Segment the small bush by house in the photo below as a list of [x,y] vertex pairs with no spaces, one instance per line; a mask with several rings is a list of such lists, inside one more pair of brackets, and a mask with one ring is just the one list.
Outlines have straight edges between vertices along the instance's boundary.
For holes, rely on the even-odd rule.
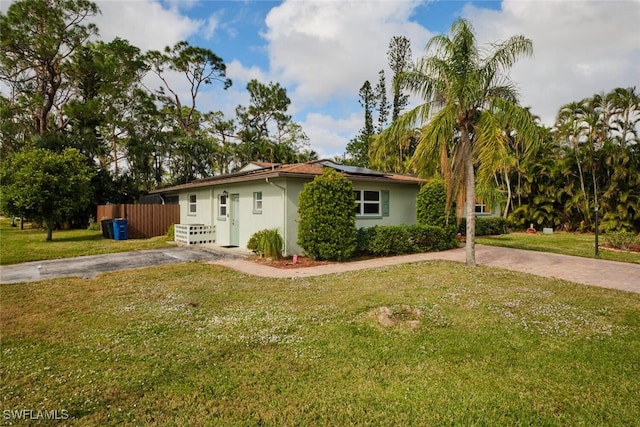
[[[498,235],[508,233],[509,220],[501,217],[491,217],[487,218],[481,217],[476,217],[475,236],[481,236]],[[466,236],[466,219],[463,217],[458,227],[458,232]]]
[[247,244],[247,248],[257,254],[270,258],[278,259],[282,258],[283,244],[283,240],[277,229],[264,229],[253,234],[250,238]]
[[606,244],[614,248],[624,250],[628,250],[632,245],[640,243],[640,236],[632,232],[621,230],[623,231],[617,231],[609,232],[603,235]]

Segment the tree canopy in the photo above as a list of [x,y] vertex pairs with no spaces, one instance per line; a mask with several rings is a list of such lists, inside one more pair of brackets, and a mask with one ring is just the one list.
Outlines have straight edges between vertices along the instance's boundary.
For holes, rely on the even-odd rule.
[[52,231],[57,225],[69,222],[72,217],[87,206],[90,202],[92,170],[86,165],[86,160],[78,150],[69,148],[60,153],[40,148],[22,151],[2,162],[0,169],[0,179],[2,183],[0,195],[0,204],[2,211],[17,216],[29,218],[44,224],[47,229],[47,241],[52,240]]
[[3,161],[26,150],[41,148],[60,154],[68,148],[75,148],[82,156],[93,177],[89,205],[81,212],[75,212],[74,224],[86,224],[96,205],[111,202],[133,202],[142,194],[159,187],[193,180],[220,173],[227,173],[259,158],[280,163],[313,160],[318,156],[309,148],[308,138],[299,123],[294,122],[287,111],[290,102],[285,89],[275,82],[264,84],[252,79],[247,86],[251,101],[250,106],[238,108],[236,117],[225,117],[221,110],[201,111],[203,93],[215,99],[215,92],[231,87],[224,60],[211,50],[182,41],[161,50],[144,52],[124,39],[102,40],[90,18],[100,12],[96,4],[88,0],[19,0],[12,3],[4,14],[0,14],[0,107],[0,151]]

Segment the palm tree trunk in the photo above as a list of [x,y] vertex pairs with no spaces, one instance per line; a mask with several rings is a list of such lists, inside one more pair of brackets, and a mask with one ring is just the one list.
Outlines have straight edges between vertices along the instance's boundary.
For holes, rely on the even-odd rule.
[[505,181],[507,188],[507,200],[503,216],[505,219],[507,218],[511,203],[512,195],[510,184],[510,182],[507,170],[504,170]]
[[465,158],[465,180],[466,202],[466,261],[467,266],[472,267],[476,267],[475,250],[475,224],[476,220],[475,215],[475,185],[474,166],[469,139],[468,132],[462,131],[462,140],[466,140]]
[[585,209],[583,213],[583,218],[585,219],[585,223],[588,224],[590,219],[589,212],[589,200],[586,191],[585,187],[584,176],[581,165],[578,155],[577,148],[576,149],[575,154],[577,166],[578,168],[580,181],[581,191],[584,199]]

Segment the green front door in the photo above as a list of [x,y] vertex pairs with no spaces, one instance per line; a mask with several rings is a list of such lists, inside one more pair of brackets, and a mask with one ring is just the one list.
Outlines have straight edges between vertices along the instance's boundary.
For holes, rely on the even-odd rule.
[[239,246],[239,194],[230,194],[231,201],[230,210],[230,246]]

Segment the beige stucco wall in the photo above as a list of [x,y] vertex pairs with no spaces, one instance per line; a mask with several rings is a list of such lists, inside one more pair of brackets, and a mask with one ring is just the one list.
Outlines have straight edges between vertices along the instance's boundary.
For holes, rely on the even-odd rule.
[[[179,194],[180,216],[180,220],[181,224],[197,224],[212,225],[210,213],[212,208],[211,205],[211,188],[204,188],[200,189],[194,189],[187,192],[182,192]],[[196,214],[189,214],[189,196],[196,194]]]
[[389,216],[363,217],[356,217],[356,228],[367,227],[372,227],[376,225],[395,225],[404,224],[411,225],[416,223],[416,199],[419,189],[419,185],[396,185],[361,182],[354,182],[353,185],[354,190],[385,190],[389,191]]
[[[242,183],[223,185],[215,188],[213,192],[213,209],[210,214],[216,227],[216,243],[223,246],[231,243],[231,197],[234,193],[239,195],[239,213],[238,217],[239,225],[239,247],[245,247],[251,236],[259,230],[277,228],[282,236],[284,234],[284,199],[283,190],[262,180],[250,183]],[[226,217],[218,216],[219,204],[219,195],[226,190],[229,194]],[[263,207],[261,213],[254,212],[254,192],[262,192]]]

